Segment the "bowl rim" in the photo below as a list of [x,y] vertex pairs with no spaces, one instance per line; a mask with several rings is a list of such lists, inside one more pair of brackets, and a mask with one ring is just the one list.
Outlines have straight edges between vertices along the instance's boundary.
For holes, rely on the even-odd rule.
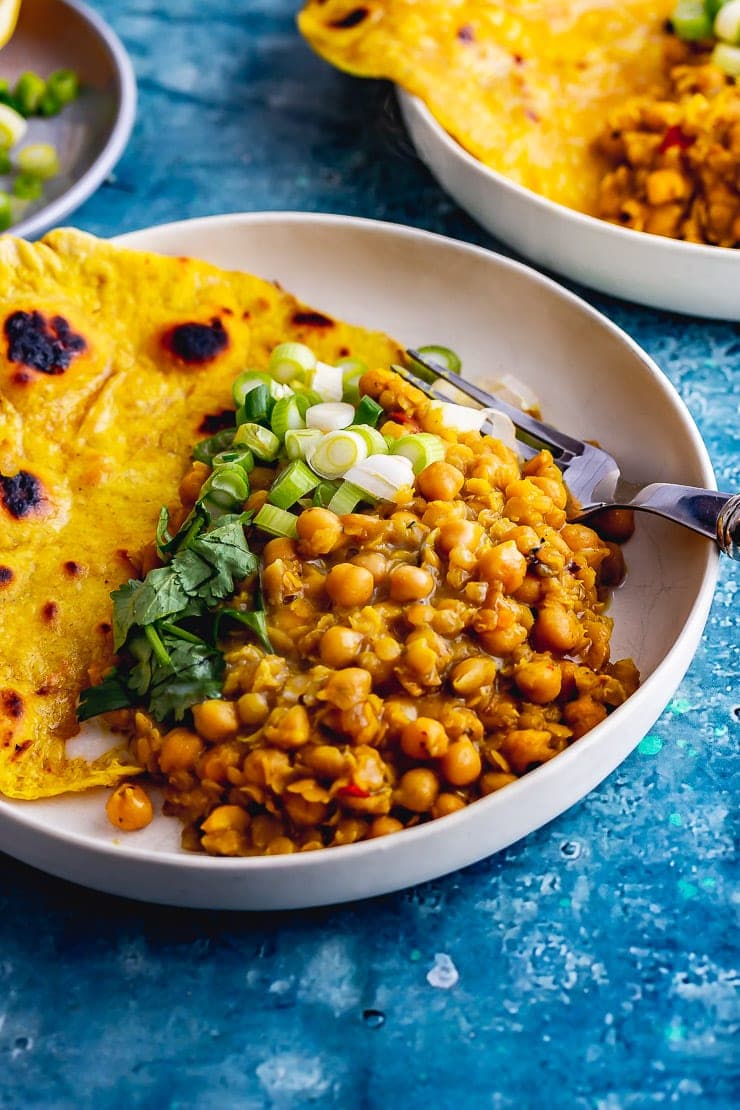
[[58,5],[75,13],[90,27],[109,57],[112,67],[115,86],[114,93],[117,103],[114,122],[103,147],[95,160],[81,176],[61,195],[9,229],[9,234],[21,237],[30,237],[57,223],[87,200],[105,179],[123,154],[136,118],[137,86],[132,61],[119,36],[99,13],[81,0],[54,0]]
[[[264,212],[230,213],[167,222],[120,234],[111,241],[128,249],[152,250],[135,242],[154,232],[178,233],[186,229],[207,230],[220,226],[306,223],[326,228],[360,226],[368,230],[425,242],[430,240],[474,256],[494,258],[497,266],[525,273],[529,281],[546,285],[629,348],[677,409],[708,485],[716,485],[708,452],[689,411],[674,386],[650,356],[625,331],[582,298],[534,268],[489,249],[426,230],[380,220],[326,213],[268,211]],[[320,851],[279,856],[222,858],[170,849],[138,847],[55,826],[50,834],[55,842],[77,847],[86,855],[126,860],[166,871],[247,876],[261,872],[295,870],[303,877],[332,866],[333,852]],[[700,578],[688,616],[678,637],[636,693],[648,701],[651,691],[660,689],[666,672],[673,672],[677,661],[683,676],[701,636],[714,593],[719,567],[719,550],[708,542]],[[570,764],[574,766],[599,743],[610,725],[613,715],[555,758],[501,791],[475,801],[476,814],[489,813],[492,818],[505,793],[509,800],[546,791],[552,777],[560,778]],[[42,820],[33,816],[35,803],[0,797],[0,828],[5,821],[22,826],[41,836],[46,831]],[[403,831],[402,841],[409,849],[468,821],[470,806],[447,817],[444,822],[430,822]],[[342,846],[342,860],[359,863],[367,857],[385,855],[398,841],[393,835]],[[621,709],[629,713],[633,699],[629,699]],[[326,905],[326,900],[309,904]],[[585,797],[593,787],[578,796]]]
[[684,263],[692,258],[704,261],[713,257],[726,263],[731,258],[740,270],[740,248],[731,248],[698,243],[657,235],[620,226],[554,201],[515,181],[488,166],[473,155],[441,125],[427,105],[420,97],[397,85],[396,94],[404,109],[415,112],[428,127],[433,130],[438,141],[448,154],[476,172],[493,186],[525,200],[538,209],[543,215],[571,222],[576,227],[611,238],[623,245],[647,245],[667,258],[678,250]]

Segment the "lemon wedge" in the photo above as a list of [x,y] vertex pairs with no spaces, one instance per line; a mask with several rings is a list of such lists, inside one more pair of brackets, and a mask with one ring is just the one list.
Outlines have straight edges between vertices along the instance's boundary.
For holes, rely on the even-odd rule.
[[0,47],[6,44],[10,39],[15,29],[21,5],[21,0],[0,0]]

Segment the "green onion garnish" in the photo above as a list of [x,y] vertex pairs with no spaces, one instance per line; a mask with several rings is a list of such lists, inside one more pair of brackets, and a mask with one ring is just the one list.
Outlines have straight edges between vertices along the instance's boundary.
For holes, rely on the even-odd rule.
[[255,423],[244,423],[238,428],[234,437],[234,446],[245,446],[260,460],[270,462],[276,459],[280,450],[280,441],[272,431]]
[[356,424],[351,426],[346,430],[358,433],[366,442],[368,449],[368,454],[381,454],[388,453],[389,449],[384,436],[375,428],[367,424]]
[[30,144],[19,151],[17,158],[19,169],[23,172],[43,180],[51,178],[57,175],[59,171],[59,162],[56,149],[49,143]]
[[445,446],[440,437],[429,433],[418,433],[413,435],[405,435],[395,440],[390,448],[390,454],[405,457],[411,462],[414,474],[418,474],[433,462],[443,460],[445,456]]
[[365,491],[347,481],[343,481],[328,503],[327,507],[339,516],[353,512],[358,504],[364,500],[373,501]]
[[195,444],[192,451],[192,457],[196,460],[210,465],[212,459],[218,454],[228,449],[232,444],[235,434],[236,428],[226,428],[216,433],[212,436]]
[[6,231],[11,226],[12,220],[12,204],[10,196],[4,191],[0,191],[0,232]]
[[671,22],[677,36],[685,41],[697,41],[712,38],[713,30],[713,22],[703,0],[678,0],[671,16]]
[[294,395],[276,401],[270,417],[270,422],[272,430],[282,441],[289,430],[295,430],[305,428],[305,423],[298,404],[297,399]]
[[271,383],[271,379],[269,375],[265,373],[252,370],[242,372],[232,383],[232,395],[236,406],[239,407],[243,405],[246,397],[249,392],[261,385],[265,386],[269,390]]
[[225,450],[214,455],[211,461],[211,464],[214,470],[222,466],[239,466],[247,475],[254,469],[255,463],[254,457],[251,451],[247,448],[231,449]]
[[53,96],[61,108],[76,99],[79,94],[79,78],[75,71],[68,69],[59,69],[51,74],[46,82],[47,92]]
[[0,174],[10,174],[12,167],[12,162],[9,151],[4,148],[0,148]]
[[[462,363],[457,353],[446,347],[435,345],[428,345],[417,348],[420,355],[438,364],[444,369],[452,373],[461,373]],[[425,382],[433,382],[437,376],[425,366],[412,359],[408,359],[414,371]]]
[[41,179],[34,175],[26,173],[19,173],[13,182],[12,189],[13,195],[18,198],[24,200],[37,200],[42,196],[43,190],[43,183]]
[[306,375],[316,367],[317,360],[312,350],[304,344],[292,342],[286,342],[277,346],[272,352],[268,367],[271,376],[277,381],[283,383],[289,383],[292,379],[305,380]]
[[244,402],[237,411],[236,419],[237,425],[245,423],[267,423],[276,402],[273,399],[268,388],[263,384],[259,384],[248,392],[244,398]]
[[300,428],[293,430],[288,430],[285,434],[284,446],[289,459],[305,459],[323,437],[323,433],[317,429]]
[[364,439],[358,433],[345,430],[338,430],[324,435],[307,458],[312,469],[323,478],[331,479],[341,477],[348,469],[364,460],[368,454],[368,447]]
[[209,511],[230,512],[240,509],[243,504],[249,496],[249,483],[244,470],[237,466],[228,466],[224,465],[215,470],[202,486],[197,504],[204,504]]
[[313,490],[319,483],[320,479],[302,460],[294,460],[283,470],[270,489],[267,500],[272,504],[282,509],[288,509],[302,497]]
[[740,47],[731,45],[723,42],[715,45],[711,58],[712,62],[726,74],[732,77],[740,77]]
[[314,491],[312,502],[313,505],[319,507],[327,507],[338,490],[340,483],[336,481],[326,480],[322,480]]
[[26,117],[36,114],[47,87],[47,83],[35,73],[29,71],[21,74],[17,81],[13,91],[13,98],[20,112]]
[[355,413],[355,424],[365,424],[371,427],[375,428],[384,413],[383,408],[373,399],[365,394],[360,400]]
[[293,538],[297,538],[296,516],[291,513],[273,505],[265,504],[254,517],[253,524],[266,532],[275,536]]
[[8,105],[0,104],[0,146],[4,148],[11,148],[24,137],[28,126],[23,116]]

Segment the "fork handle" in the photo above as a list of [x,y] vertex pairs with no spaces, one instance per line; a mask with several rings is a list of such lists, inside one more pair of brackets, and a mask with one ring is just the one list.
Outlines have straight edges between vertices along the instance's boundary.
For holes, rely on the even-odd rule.
[[683,525],[716,541],[721,551],[733,559],[740,560],[740,494],[729,494],[693,487],[664,483],[656,483],[646,487],[629,503],[630,507],[650,511]]

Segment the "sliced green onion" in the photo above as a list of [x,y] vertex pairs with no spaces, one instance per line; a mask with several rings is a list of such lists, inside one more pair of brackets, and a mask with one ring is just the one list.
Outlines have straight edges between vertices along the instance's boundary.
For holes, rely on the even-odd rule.
[[52,117],[60,113],[64,105],[53,90],[49,89],[47,81],[47,87],[38,105],[37,114],[44,117]]
[[314,472],[301,460],[294,460],[281,473],[270,489],[267,500],[272,504],[282,509],[288,509],[318,485],[320,480]]
[[712,37],[712,21],[703,0],[678,0],[671,15],[671,23],[677,36],[685,41],[697,41]]
[[41,179],[34,175],[26,173],[19,173],[13,182],[12,189],[13,195],[22,200],[37,200],[43,195],[43,183]]
[[360,400],[355,413],[355,424],[367,424],[372,427],[376,427],[380,419],[384,414],[383,408],[373,399],[365,394]]
[[350,377],[355,376],[359,377],[368,371],[368,366],[363,360],[349,355],[338,360],[336,365],[343,370],[343,376]]
[[341,368],[328,365],[322,362],[317,362],[315,368],[309,373],[307,381],[309,386],[318,393],[322,401],[331,402],[341,402],[343,394],[343,374]]
[[304,344],[292,342],[287,342],[279,345],[272,352],[268,366],[269,372],[274,379],[281,383],[288,383],[293,379],[304,380],[307,374],[316,367],[317,361],[315,354]]
[[359,383],[361,378],[368,370],[367,365],[360,359],[349,357],[340,360],[337,365],[343,371],[343,400],[356,405],[360,398]]
[[[437,345],[427,345],[417,348],[418,352],[427,359],[436,363],[449,372],[460,374],[462,367],[462,363],[458,355],[449,348]],[[408,362],[416,374],[425,381],[430,383],[435,380],[436,376],[433,371],[409,356]]]
[[232,393],[235,404],[239,406],[243,405],[246,397],[249,392],[262,385],[269,389],[272,381],[269,375],[258,371],[249,370],[241,373],[234,381],[232,385]]
[[26,117],[36,114],[43,96],[47,88],[46,81],[34,72],[27,71],[21,74],[17,81],[13,91],[13,98],[20,112]]
[[226,428],[216,433],[212,436],[195,444],[192,451],[192,457],[196,460],[210,465],[214,456],[228,449],[233,441],[236,428]]
[[282,441],[289,430],[303,429],[305,425],[295,395],[276,401],[270,417],[271,429]]
[[215,470],[202,486],[197,503],[204,504],[210,511],[228,512],[240,507],[245,502],[249,495],[249,483],[243,470],[236,466],[223,466]]
[[213,456],[211,463],[214,470],[219,467],[224,466],[238,466],[248,474],[254,469],[255,463],[254,457],[251,451],[247,448],[232,450],[225,450]]
[[79,94],[79,78],[76,72],[70,69],[65,68],[54,71],[46,81],[47,92],[55,97],[61,108],[75,100]]
[[730,0],[730,2],[723,5],[717,13],[713,27],[716,37],[730,44],[737,45],[740,41],[740,0]]
[[287,455],[289,459],[305,459],[323,437],[323,433],[317,429],[300,428],[293,430],[287,430],[284,442]]
[[0,148],[0,174],[10,174],[12,167],[12,162],[9,151],[4,148]]
[[265,504],[254,517],[253,524],[271,535],[282,537],[297,538],[296,516],[291,513],[276,506]]
[[52,144],[46,143],[30,144],[19,151],[17,158],[19,169],[23,172],[44,180],[54,177],[59,173],[59,162],[56,150]]
[[268,423],[275,403],[268,388],[261,383],[247,393],[243,403],[237,412],[236,419],[237,425],[245,423]]
[[233,441],[234,447],[244,445],[260,460],[270,462],[277,458],[280,448],[280,441],[272,431],[255,423],[244,423],[237,430]]
[[312,502],[313,506],[322,507],[327,507],[338,490],[340,483],[336,481],[326,480],[322,480],[314,491]]
[[351,426],[346,430],[355,432],[361,436],[365,441],[368,447],[368,454],[388,453],[389,449],[384,436],[376,429],[366,424],[356,424]]
[[331,479],[343,476],[347,470],[364,460],[368,455],[368,447],[364,439],[354,431],[338,430],[324,436],[308,456],[307,460],[312,469],[322,477]]
[[388,500],[392,500],[396,493],[404,486],[414,486],[414,475],[411,463],[405,456],[399,455],[394,456],[379,454],[368,457],[364,462],[354,466],[345,473],[345,479],[373,497]]
[[25,135],[28,125],[23,116],[8,105],[0,104],[0,146],[10,148],[16,145]]
[[355,415],[354,407],[344,402],[325,402],[310,407],[305,413],[306,427],[317,428],[323,432],[333,432],[347,427],[353,423]]
[[13,217],[11,198],[6,191],[0,191],[0,232],[4,232],[12,225]]
[[417,475],[431,463],[445,459],[445,445],[441,438],[429,433],[419,433],[414,435],[406,435],[398,438],[394,443],[391,449],[391,454],[403,456],[408,459],[411,463],[414,474]]
[[735,77],[740,77],[740,47],[731,45],[726,43],[717,43],[711,55],[711,61],[728,76]]
[[341,484],[331,499],[328,503],[327,507],[340,516],[353,512],[359,503],[365,500],[372,500],[364,490],[355,485],[350,482],[345,480]]
[[305,419],[305,413],[309,407],[318,404],[322,402],[322,398],[316,391],[305,386],[300,383],[295,383],[295,388],[294,393],[302,415]]

